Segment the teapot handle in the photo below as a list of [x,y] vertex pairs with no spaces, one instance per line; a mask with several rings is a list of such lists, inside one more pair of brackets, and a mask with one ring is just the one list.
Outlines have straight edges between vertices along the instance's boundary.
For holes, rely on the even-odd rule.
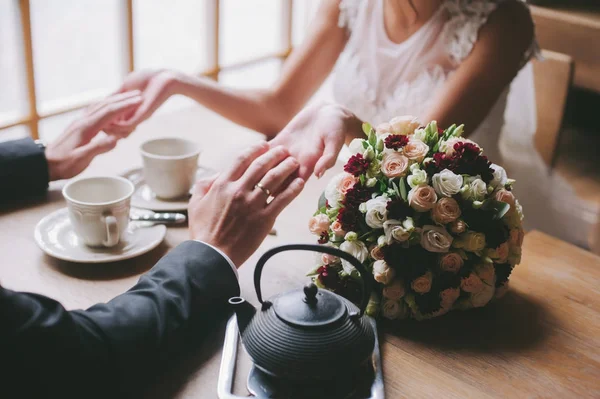
[[254,281],[257,298],[262,305],[263,303],[260,282],[263,268],[267,261],[273,256],[282,252],[295,250],[310,251],[324,253],[342,258],[352,264],[360,274],[362,282],[362,299],[359,307],[360,311],[360,317],[364,314],[370,298],[373,284],[373,278],[362,263],[352,255],[337,248],[320,245],[308,244],[291,244],[273,248],[264,253],[257,263],[254,274]]

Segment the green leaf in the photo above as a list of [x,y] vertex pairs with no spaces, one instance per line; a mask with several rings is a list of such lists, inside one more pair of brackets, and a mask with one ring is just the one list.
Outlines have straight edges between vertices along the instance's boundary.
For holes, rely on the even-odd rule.
[[369,147],[369,143],[365,140],[363,140],[362,143],[364,149],[367,149]]
[[377,143],[377,138],[376,134],[374,130],[371,130],[371,131],[368,136],[368,141],[371,146],[375,147]]
[[365,184],[365,176],[361,174],[359,177],[360,182],[363,187]]
[[390,178],[390,183],[394,190],[398,198],[401,198],[401,194],[398,185],[391,179]]
[[326,200],[324,192],[323,192],[320,197],[318,203],[318,208],[321,209],[325,207],[326,207],[327,200]]
[[496,199],[490,199],[485,201],[481,207],[482,210],[489,212],[493,214],[493,219],[498,220],[502,218],[510,209],[510,205],[507,203],[495,200]]
[[365,122],[362,125],[362,129],[365,135],[369,136],[370,133],[372,129],[372,127],[369,123]]
[[400,180],[400,184],[399,188],[400,190],[400,194],[403,200],[406,202],[408,201],[407,196],[407,192],[406,188],[405,179],[403,176]]
[[385,193],[387,190],[387,186],[384,181],[379,181],[379,186],[380,192]]

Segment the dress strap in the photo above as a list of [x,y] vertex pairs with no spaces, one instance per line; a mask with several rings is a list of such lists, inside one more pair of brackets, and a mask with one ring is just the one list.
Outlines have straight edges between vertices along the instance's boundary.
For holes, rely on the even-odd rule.
[[344,28],[350,33],[351,33],[357,19],[360,4],[360,0],[340,0],[339,7],[340,12],[338,21],[338,25],[340,28]]
[[[487,21],[489,17],[497,8],[502,3],[509,0],[445,0],[443,6],[447,11],[449,15],[449,19],[444,28],[443,34],[446,41],[446,47],[451,60],[457,64],[461,63],[471,52],[478,38],[479,30]],[[541,53],[536,38],[534,37],[531,44],[528,49],[524,54],[521,66],[523,66],[532,58],[540,58]],[[524,6],[528,8],[524,0],[519,0]]]

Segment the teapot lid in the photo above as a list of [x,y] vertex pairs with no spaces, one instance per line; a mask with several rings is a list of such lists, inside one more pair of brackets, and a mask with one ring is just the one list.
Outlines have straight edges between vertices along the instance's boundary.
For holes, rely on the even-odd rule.
[[276,314],[279,318],[290,324],[305,327],[319,327],[329,325],[334,323],[345,317],[347,313],[347,307],[337,295],[326,290],[319,289],[315,284],[311,283],[302,289],[295,290],[279,296],[273,302],[273,307]]

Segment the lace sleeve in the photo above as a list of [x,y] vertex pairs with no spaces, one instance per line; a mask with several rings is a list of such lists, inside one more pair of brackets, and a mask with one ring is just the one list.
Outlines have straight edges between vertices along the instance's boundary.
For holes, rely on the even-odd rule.
[[341,0],[339,4],[339,8],[340,12],[338,22],[338,26],[341,28],[345,28],[350,34],[357,18],[358,13],[358,9],[360,0]]
[[[480,28],[487,22],[488,18],[492,13],[504,0],[446,0],[443,5],[447,10],[450,17],[443,31],[446,42],[446,47],[451,60],[457,64],[463,61],[471,52],[477,40]],[[531,58],[541,58],[541,53],[535,36],[532,42],[524,54],[521,66],[524,66]],[[523,0],[518,0],[523,2],[523,6],[527,7]]]

